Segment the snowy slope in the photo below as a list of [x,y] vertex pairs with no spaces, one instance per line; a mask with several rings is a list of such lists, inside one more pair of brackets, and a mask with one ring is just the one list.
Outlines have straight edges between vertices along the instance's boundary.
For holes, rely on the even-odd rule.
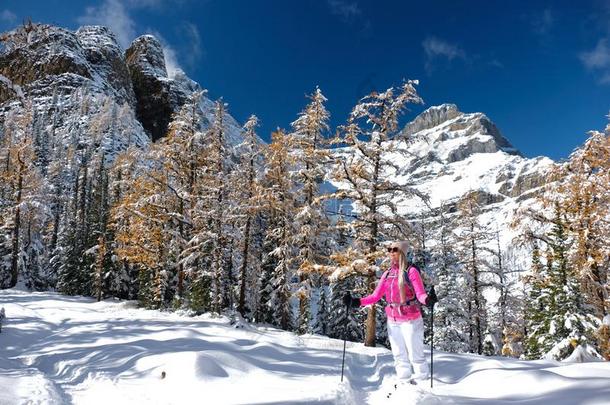
[[[331,404],[434,404],[517,403],[540,404],[610,404],[610,362],[571,364],[549,361],[531,361],[434,352],[435,388],[408,387],[393,393],[393,370],[391,353],[385,348],[368,348],[359,343],[347,343],[345,381],[340,382],[343,341],[317,336],[301,336],[269,327],[239,324],[241,328],[232,327],[227,318],[193,317],[178,314],[136,309],[132,302],[105,301],[98,303],[90,299],[62,296],[52,293],[31,293],[13,289],[0,291],[0,305],[6,309],[7,318],[0,336],[0,404],[276,404],[312,403]],[[392,391],[390,401],[385,397]]]
[[[556,164],[547,157],[526,158],[521,155],[500,132],[490,119],[482,113],[462,113],[454,104],[445,104],[427,109],[406,125],[389,147],[385,158],[395,164],[400,170],[384,172],[382,176],[392,178],[402,184],[408,184],[429,197],[428,205],[416,197],[399,197],[395,200],[399,213],[408,218],[435,218],[442,203],[451,218],[457,210],[457,204],[470,192],[476,192],[483,211],[479,219],[491,232],[499,231],[501,244],[505,250],[516,250],[516,261],[529,262],[529,252],[520,246],[515,246],[514,238],[522,233],[524,222],[515,228],[510,225],[515,221],[517,211],[536,204],[536,197],[541,193],[545,174]],[[346,155],[353,153],[349,148],[341,148],[334,153]],[[341,188],[343,184],[333,183],[334,187]],[[433,246],[435,240],[431,240],[428,246]]]

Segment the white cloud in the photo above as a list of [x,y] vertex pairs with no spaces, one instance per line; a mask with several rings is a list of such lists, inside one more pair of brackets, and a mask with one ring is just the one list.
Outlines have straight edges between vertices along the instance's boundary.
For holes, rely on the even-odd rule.
[[[200,33],[196,25],[188,22],[183,22],[177,31],[180,36],[185,39],[182,42],[183,46],[180,50],[181,59],[188,68],[195,69],[197,64],[203,55],[203,48]],[[159,41],[163,48],[167,72],[169,77],[173,78],[178,70],[185,71],[178,59],[178,52],[160,32],[150,28],[146,31],[155,36]]]
[[579,57],[585,67],[600,74],[599,82],[605,84],[610,84],[610,48],[607,37],[599,40],[596,46],[593,50],[581,53]]
[[179,64],[175,51],[170,45],[166,43],[167,44],[163,44],[164,57],[166,66],[167,73],[169,78],[174,78],[176,73],[183,70]]
[[11,23],[15,22],[17,20],[17,16],[14,13],[7,9],[6,9],[0,13],[0,18],[1,20],[6,22]]
[[607,39],[602,39],[598,41],[597,46],[593,50],[588,52],[584,52],[580,54],[580,58],[587,68],[594,69],[600,68],[602,69],[606,68],[610,68],[610,48]]
[[[173,77],[178,70],[182,70],[175,48],[157,31],[152,29],[142,30],[137,29],[137,24],[129,13],[135,9],[152,9],[161,10],[168,0],[105,0],[100,6],[86,7],[85,14],[77,18],[78,24],[90,24],[107,26],[114,32],[120,45],[126,49],[136,37],[142,33],[147,32],[155,36],[163,47],[167,72],[169,77]],[[185,39],[184,43],[189,45],[185,52],[185,59],[190,67],[194,67],[202,55],[202,45],[201,36],[196,25],[189,23],[184,23],[179,29],[180,35]]]
[[201,37],[197,26],[191,23],[185,23],[182,29],[185,39],[184,43],[188,44],[188,48],[186,51],[186,55],[188,64],[192,67],[200,60],[203,52]]
[[327,3],[332,13],[339,16],[342,20],[346,21],[350,21],[363,13],[356,2],[349,2],[346,0],[327,0]]
[[136,35],[136,24],[129,14],[123,3],[119,0],[105,0],[103,4],[98,7],[87,7],[83,16],[77,18],[77,22],[82,25],[103,25],[109,27],[115,34],[119,43],[123,48],[127,48]]
[[183,70],[178,61],[177,54],[175,50],[161,34],[157,31],[149,29],[147,32],[156,37],[159,41],[163,49],[166,68],[168,75],[168,77],[173,78],[178,70]]
[[467,62],[467,55],[461,48],[444,40],[433,37],[427,37],[422,43],[426,56],[425,67],[427,72],[431,73],[434,68],[435,61],[442,59],[446,59],[447,61],[451,61],[455,59],[461,59]]
[[534,32],[539,35],[544,37],[550,34],[550,31],[554,25],[555,21],[555,17],[551,9],[547,8],[540,14],[532,18],[532,21],[531,21]]
[[430,58],[441,57],[447,58],[448,60],[452,60],[456,58],[460,58],[465,59],[466,55],[464,51],[457,46],[449,43],[443,40],[433,37],[427,37],[422,43],[426,56]]

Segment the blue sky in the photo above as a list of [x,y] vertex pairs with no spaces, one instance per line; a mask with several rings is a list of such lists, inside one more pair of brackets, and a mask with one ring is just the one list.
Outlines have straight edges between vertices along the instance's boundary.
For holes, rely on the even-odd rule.
[[66,0],[25,1],[3,0],[0,4],[0,30],[11,29],[29,17],[34,21],[60,25],[72,29],[91,22],[112,27],[123,47],[140,34],[153,33],[163,41],[170,65],[179,67],[208,90],[211,98],[224,97],[233,116],[241,122],[254,112],[262,122],[260,134],[265,140],[276,127],[288,127],[306,103],[305,97],[319,85],[327,98],[333,127],[344,122],[355,102],[371,90],[383,90],[406,79],[420,79],[419,92],[427,105],[414,107],[402,119],[408,121],[424,108],[446,102],[456,103],[463,112],[485,112],[513,144],[527,156],[545,155],[555,159],[563,158],[584,141],[588,130],[605,128],[610,107],[610,0],[572,1],[472,1],[276,0],[244,1],[228,0],[123,0],[84,1]]

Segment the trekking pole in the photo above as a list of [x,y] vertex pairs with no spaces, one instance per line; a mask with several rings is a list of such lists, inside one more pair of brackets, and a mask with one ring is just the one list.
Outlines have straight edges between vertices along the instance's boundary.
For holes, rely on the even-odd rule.
[[431,307],[431,339],[430,343],[431,357],[431,367],[430,384],[431,390],[433,387],[433,376],[434,372],[433,359],[433,349],[434,323],[433,325],[434,317],[434,303]]
[[344,369],[345,361],[346,345],[347,333],[348,321],[349,311],[349,307],[346,307],[346,318],[344,330],[344,339],[343,352],[342,361],[341,378],[341,382],[343,382]]

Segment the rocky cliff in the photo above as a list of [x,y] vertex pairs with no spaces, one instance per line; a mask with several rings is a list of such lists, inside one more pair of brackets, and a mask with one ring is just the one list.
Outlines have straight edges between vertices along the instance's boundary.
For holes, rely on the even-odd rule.
[[[119,46],[113,33],[105,27],[95,26],[84,26],[73,32],[57,26],[41,24],[28,24],[1,35],[0,62],[0,126],[13,111],[31,108],[41,130],[52,133],[61,142],[91,143],[91,121],[101,114],[110,114],[122,127],[119,136],[115,127],[112,137],[121,136],[120,142],[114,139],[112,144],[121,150],[132,144],[142,146],[165,135],[173,114],[177,112],[192,93],[202,88],[180,71],[172,78],[168,78],[162,46],[154,36],[146,35],[137,38],[125,52]],[[199,109],[202,125],[209,125],[213,118],[214,102],[203,96]],[[225,120],[226,133],[232,143],[239,143],[241,138],[240,125],[228,115]]]

